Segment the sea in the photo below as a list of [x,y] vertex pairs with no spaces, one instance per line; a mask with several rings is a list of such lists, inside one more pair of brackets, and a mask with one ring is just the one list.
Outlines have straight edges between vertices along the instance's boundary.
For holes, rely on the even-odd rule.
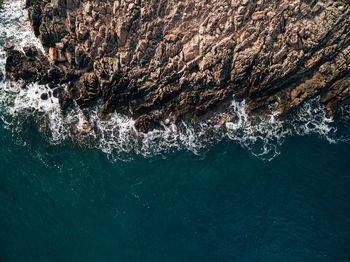
[[[231,105],[224,111],[201,123],[184,123],[172,124],[145,134],[135,131],[133,119],[115,112],[106,121],[98,118],[99,107],[92,108],[89,114],[90,131],[83,114],[77,107],[65,115],[61,114],[57,98],[50,96],[46,101],[39,98],[43,92],[50,94],[49,87],[33,83],[25,89],[20,88],[21,83],[2,79],[0,83],[0,262],[30,262],[155,261],[178,262],[195,261],[280,262],[308,261],[323,262],[350,261],[350,107],[341,107],[335,116],[328,116],[323,106],[319,105],[317,97],[305,103],[286,120],[273,113],[261,121],[254,121],[247,115],[245,102],[232,99]],[[3,47],[7,43],[12,43],[18,51],[30,43],[45,51],[30,29],[23,0],[4,0],[0,5],[0,70],[5,73],[6,54]],[[234,121],[220,122],[227,114],[234,115]]]

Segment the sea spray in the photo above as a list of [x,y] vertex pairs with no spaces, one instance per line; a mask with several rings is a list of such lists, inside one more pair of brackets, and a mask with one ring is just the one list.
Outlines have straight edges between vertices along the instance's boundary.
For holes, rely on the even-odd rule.
[[21,50],[26,46],[30,44],[34,45],[38,48],[44,53],[45,52],[38,38],[36,38],[30,27],[28,20],[28,13],[24,6],[24,1],[20,0],[14,0],[10,1],[4,1],[0,9],[0,69],[3,73],[5,70],[5,66],[6,56],[4,51],[3,46],[7,43],[13,44],[15,49]]
[[[30,85],[25,89],[19,89],[20,83],[13,84],[7,81],[1,84],[0,97],[1,119],[6,127],[13,130],[16,135],[22,132],[21,126],[29,122],[35,123],[38,129],[45,139],[52,144],[67,143],[73,143],[83,147],[96,148],[104,152],[112,159],[129,159],[134,153],[147,157],[157,155],[161,155],[180,150],[188,150],[198,155],[207,150],[214,144],[226,139],[235,141],[259,158],[266,160],[271,160],[279,154],[279,148],[283,143],[286,137],[294,135],[301,135],[318,134],[332,143],[337,142],[337,129],[332,117],[327,116],[325,109],[314,101],[306,103],[296,111],[289,120],[280,120],[277,114],[270,114],[265,119],[254,121],[248,116],[245,101],[237,102],[234,98],[230,106],[226,109],[225,113],[217,114],[210,119],[197,123],[189,123],[181,122],[177,124],[163,125],[162,129],[140,134],[134,127],[134,121],[130,118],[119,113],[111,113],[107,119],[102,119],[97,115],[100,109],[98,105],[85,115],[77,106],[66,115],[61,114],[58,99],[51,95],[45,100],[40,98],[43,93],[50,93],[49,87],[36,84]],[[234,119],[227,121],[222,126],[216,125],[226,114],[234,115]]]

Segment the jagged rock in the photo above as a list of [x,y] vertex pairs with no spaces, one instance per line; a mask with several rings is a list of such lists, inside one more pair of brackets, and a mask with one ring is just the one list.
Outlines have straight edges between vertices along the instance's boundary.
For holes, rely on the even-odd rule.
[[[209,117],[211,113],[222,109],[235,95],[236,99],[246,99],[249,114],[263,116],[270,112],[270,104],[279,104],[273,109],[285,114],[317,95],[331,113],[341,105],[350,103],[349,77],[350,63],[350,7],[341,1],[325,0],[264,0],[258,1],[236,0],[198,1],[152,0],[141,1],[135,0],[27,0],[26,5],[33,30],[49,53],[50,57],[64,73],[60,77],[71,85],[68,91],[60,94],[61,108],[65,109],[71,106],[74,99],[82,107],[91,106],[100,98],[103,104],[100,115],[104,116],[114,110],[129,114],[136,120],[135,127],[143,132],[159,126],[159,122],[166,119],[192,121]],[[8,64],[23,63],[12,58]],[[28,78],[33,78],[29,69]]]
[[68,91],[65,91],[58,93],[58,96],[60,104],[60,108],[63,113],[68,110],[68,109],[73,107],[74,103],[73,104],[73,99],[71,95]]
[[38,51],[35,46],[31,45],[29,46],[27,46],[23,48],[23,50],[26,56],[29,57],[34,57],[38,55]]
[[6,77],[14,81],[24,80],[22,88],[26,87],[28,83],[33,82],[37,82],[41,84],[48,84],[53,88],[57,88],[59,83],[65,83],[69,81],[64,79],[65,74],[62,69],[62,68],[51,64],[46,56],[39,50],[35,46],[31,45],[23,48],[23,52],[18,50],[10,49],[6,49],[7,56],[5,68],[6,72]]
[[144,115],[138,118],[135,123],[135,128],[141,132],[143,132],[145,133],[150,130],[157,129],[161,128],[159,120],[159,116],[151,114],[147,115]]
[[17,50],[12,49],[8,49],[6,50],[7,54],[6,65],[5,67],[7,75],[13,79],[13,80],[17,81],[20,79],[27,81],[37,81],[37,71],[41,69],[39,68],[42,66],[41,61],[42,60],[37,59],[33,59],[30,57],[28,57],[23,53]]

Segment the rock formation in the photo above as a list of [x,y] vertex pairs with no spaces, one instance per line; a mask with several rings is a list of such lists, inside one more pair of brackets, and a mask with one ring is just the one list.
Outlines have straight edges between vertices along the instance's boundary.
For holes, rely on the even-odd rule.
[[[161,0],[27,0],[26,6],[33,31],[40,39],[53,65],[41,55],[34,58],[29,54],[9,53],[7,72],[15,77],[50,83],[54,87],[66,83],[69,88],[58,92],[63,111],[75,101],[83,109],[102,102],[101,117],[115,110],[131,116],[136,120],[135,125],[138,130],[147,131],[159,126],[159,122],[166,119],[175,122],[180,120],[193,121],[202,119],[223,108],[235,97],[246,100],[249,114],[262,117],[273,110],[286,114],[308,99],[318,96],[329,112],[334,112],[339,106],[350,103],[350,8],[345,2],[328,0],[193,0],[189,1]],[[39,70],[37,75],[31,71],[16,72],[16,63],[23,67],[23,63],[30,63],[29,67],[48,68],[51,77]],[[15,61],[15,56],[23,58]]]

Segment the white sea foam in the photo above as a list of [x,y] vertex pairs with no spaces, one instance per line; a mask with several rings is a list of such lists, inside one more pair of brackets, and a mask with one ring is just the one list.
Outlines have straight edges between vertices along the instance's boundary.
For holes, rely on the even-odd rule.
[[5,42],[9,42],[14,44],[16,49],[24,49],[22,48],[29,44],[34,44],[43,51],[42,46],[38,38],[35,37],[30,27],[28,20],[28,13],[26,9],[24,9],[24,1],[20,0],[5,0],[1,7],[0,12],[0,24],[1,22],[0,31],[0,41],[1,45]]
[[7,127],[18,133],[22,123],[30,121],[36,123],[38,128],[45,136],[50,143],[55,144],[69,141],[79,145],[97,148],[104,152],[113,159],[128,159],[135,153],[146,157],[150,156],[166,154],[173,151],[182,150],[188,150],[196,154],[201,154],[205,148],[226,138],[235,141],[261,159],[270,160],[279,154],[279,149],[286,137],[293,135],[302,135],[317,134],[325,138],[332,143],[337,142],[336,133],[337,129],[333,126],[334,122],[332,118],[327,116],[324,108],[311,101],[300,108],[291,121],[281,121],[276,114],[271,114],[263,120],[253,123],[247,113],[245,102],[238,102],[234,100],[225,113],[235,116],[234,120],[228,121],[222,126],[215,125],[225,114],[218,114],[211,119],[196,124],[184,123],[164,125],[162,130],[154,130],[146,134],[138,133],[134,127],[134,121],[129,117],[113,112],[107,120],[103,120],[98,117],[99,107],[95,108],[89,112],[87,119],[79,109],[72,110],[67,116],[61,115],[58,99],[51,96],[46,101],[40,98],[41,94],[50,92],[48,87],[35,84],[29,86],[24,91],[14,87],[9,87],[10,83],[4,82],[0,91],[1,118]]
[[5,0],[1,6],[0,11],[0,71],[4,72],[6,70],[4,69],[6,56],[3,47],[4,43],[10,43],[14,45],[15,49],[22,50],[26,45],[33,44],[43,52],[45,52],[38,38],[36,38],[30,27],[28,20],[28,13],[26,9],[24,9],[24,0]]
[[253,124],[246,111],[246,106],[244,101],[239,103],[234,100],[233,101],[230,108],[233,114],[236,114],[238,121],[226,123],[227,131],[226,136],[230,139],[236,141],[241,145],[251,151],[254,156],[270,160],[279,154],[278,148],[283,142],[286,135],[290,134],[290,130],[284,129],[283,122],[277,119],[278,114],[272,114],[268,116],[264,120],[260,121],[256,124]]
[[[87,117],[77,108],[70,112],[65,117],[61,114],[58,99],[50,95],[47,100],[41,100],[41,94],[51,92],[48,86],[32,84],[25,89],[20,89],[20,82],[14,84],[4,80],[0,85],[0,119],[5,127],[13,131],[14,135],[19,135],[24,132],[23,127],[33,122],[49,143],[56,144],[69,142],[85,147],[97,148],[113,159],[130,159],[135,153],[147,157],[157,155],[165,155],[176,150],[187,150],[199,155],[212,145],[226,139],[235,141],[261,159],[270,160],[278,155],[280,146],[288,136],[316,134],[326,139],[331,143],[348,139],[348,135],[337,136],[337,130],[332,117],[328,117],[324,108],[316,103],[317,99],[304,104],[294,115],[290,120],[281,120],[277,114],[272,114],[260,121],[253,121],[247,114],[245,101],[239,102],[233,99],[231,104],[224,113],[218,114],[206,121],[198,123],[182,123],[166,125],[162,123],[162,130],[155,130],[145,134],[139,133],[134,129],[134,121],[130,118],[118,113],[112,113],[107,120],[99,119],[98,114],[99,110],[98,105],[90,111]],[[41,48],[40,44],[33,34],[26,20],[27,15],[21,1],[6,1],[0,10],[0,70],[4,70],[5,54],[1,48],[4,42],[13,42],[16,49],[22,49],[26,44],[33,43]],[[350,108],[343,108],[343,115],[350,115]],[[232,116],[227,122],[222,121],[227,115]]]

